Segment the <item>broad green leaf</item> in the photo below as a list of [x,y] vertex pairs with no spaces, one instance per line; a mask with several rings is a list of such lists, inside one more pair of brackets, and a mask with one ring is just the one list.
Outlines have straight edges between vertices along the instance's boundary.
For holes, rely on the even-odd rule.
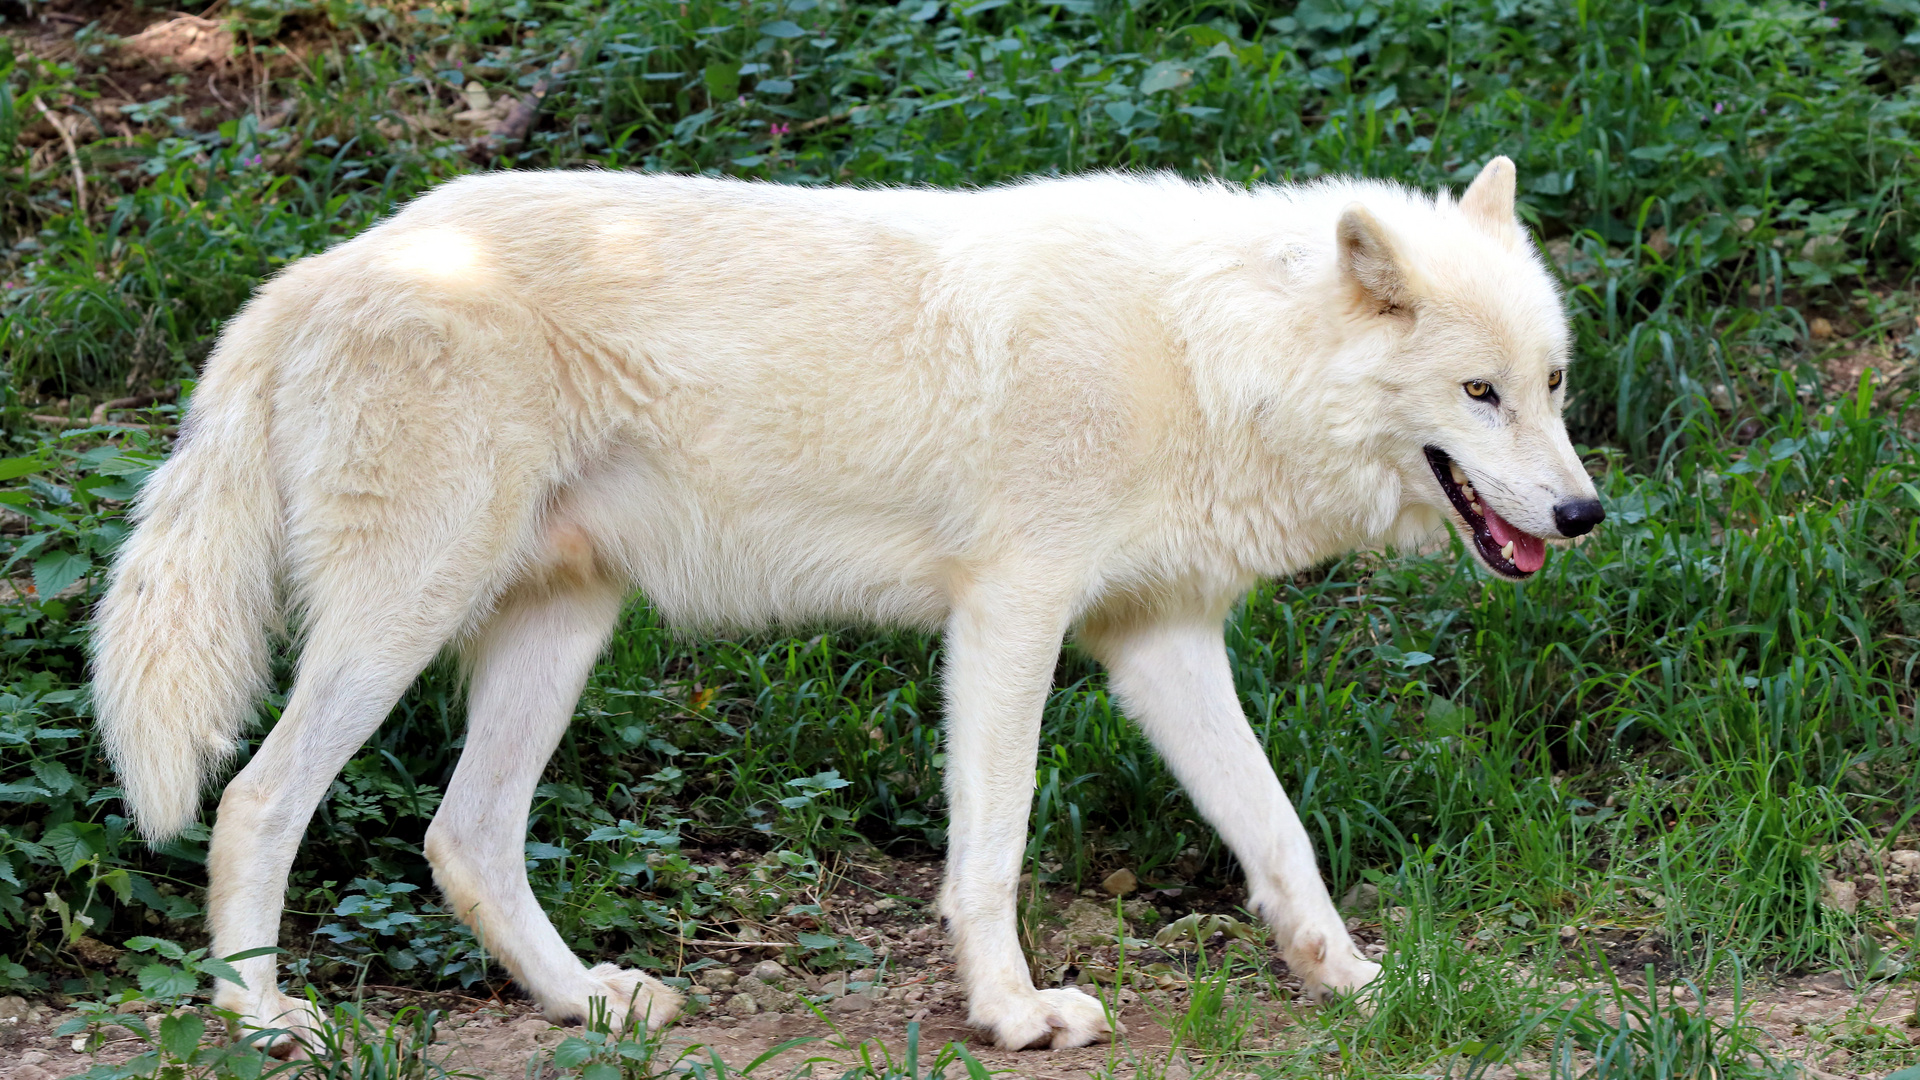
[[34,533],[18,544],[14,549],[12,554],[4,565],[0,565],[0,571],[9,568],[16,562],[28,558],[53,537],[52,533]]
[[198,981],[183,969],[169,964],[154,963],[142,967],[137,973],[136,978],[143,993],[150,997],[158,999],[170,999],[192,994]]
[[75,552],[56,552],[37,559],[33,566],[33,574],[36,590],[42,600],[52,599],[92,569],[92,560],[86,556]]
[[205,1030],[205,1020],[197,1014],[183,1013],[164,1018],[160,1024],[160,1045],[163,1052],[172,1057],[183,1061],[191,1057],[198,1047]]
[[776,20],[762,25],[759,29],[764,36],[785,39],[797,38],[804,35],[805,30],[790,20]]
[[722,101],[734,98],[738,94],[740,78],[740,69],[738,64],[708,64],[703,70],[703,80],[711,97]]
[[561,1068],[576,1068],[586,1063],[591,1056],[593,1049],[591,1045],[577,1037],[570,1036],[563,1040],[554,1050],[552,1060],[554,1065]]
[[100,825],[93,823],[68,821],[48,830],[42,841],[64,871],[71,874],[90,859],[105,853],[108,845],[105,829]]
[[104,885],[111,890],[122,904],[128,903],[132,900],[131,887],[128,871],[123,868],[116,869],[98,878],[98,884]]
[[38,471],[46,467],[46,462],[38,458],[26,457],[0,459],[0,481],[15,479]]
[[126,941],[126,947],[135,951],[154,952],[169,959],[177,961],[184,959],[185,953],[183,947],[169,940],[147,936],[137,936]]
[[217,958],[208,958],[199,962],[199,967],[202,972],[210,975],[244,989],[247,984],[235,967],[225,961]]
[[1182,62],[1170,61],[1163,61],[1153,65],[1147,69],[1139,88],[1142,94],[1150,94],[1182,87],[1192,82],[1193,74],[1192,67]]

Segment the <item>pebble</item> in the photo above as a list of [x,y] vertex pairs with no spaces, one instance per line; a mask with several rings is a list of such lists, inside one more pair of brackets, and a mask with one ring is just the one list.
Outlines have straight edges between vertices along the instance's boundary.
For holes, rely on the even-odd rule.
[[738,975],[729,968],[719,967],[700,972],[698,981],[700,985],[713,989],[722,989],[733,986],[738,981]]
[[787,978],[788,972],[778,963],[771,960],[763,960],[755,965],[751,971],[751,976],[769,983]]
[[727,1003],[727,1010],[730,1015],[737,1017],[745,1017],[753,1015],[760,1011],[760,1005],[751,994],[741,993],[733,996]]
[[1369,882],[1361,882],[1353,886],[1342,898],[1338,906],[1342,911],[1355,915],[1371,915],[1379,909],[1379,891],[1377,886]]
[[1130,869],[1122,868],[1112,873],[1103,880],[1102,887],[1109,895],[1116,897],[1124,896],[1136,890],[1138,886],[1138,881],[1134,873]]
[[834,1000],[830,1007],[831,1011],[838,1013],[849,1013],[863,1011],[872,1007],[874,1003],[872,998],[865,994],[848,994]]

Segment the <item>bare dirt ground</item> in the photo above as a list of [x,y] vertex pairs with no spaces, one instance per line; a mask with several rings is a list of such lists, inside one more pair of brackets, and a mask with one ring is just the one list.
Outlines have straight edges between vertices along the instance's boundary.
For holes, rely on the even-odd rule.
[[[801,1075],[810,1061],[817,1075],[837,1075],[867,1052],[877,1060],[881,1043],[896,1061],[904,1060],[908,1022],[919,1021],[922,1070],[948,1042],[961,1042],[986,1067],[1037,1080],[1075,1080],[1100,1074],[1133,1076],[1143,1065],[1171,1080],[1213,1072],[1205,1054],[1174,1046],[1169,1030],[1186,1007],[1182,991],[1122,992],[1128,1002],[1118,1011],[1127,1032],[1117,1043],[1064,1051],[1001,1052],[981,1042],[965,1023],[965,1005],[949,969],[941,966],[914,978],[833,999],[814,1010],[762,1011],[739,1017],[711,1008],[674,1027],[665,1042],[669,1056],[692,1050],[701,1060],[716,1052],[731,1067],[741,1070],[786,1040],[809,1037],[816,1040],[774,1056],[753,1072],[756,1077]],[[1824,1041],[1848,1020],[1870,1019],[1908,1032],[1920,1060],[1920,1031],[1914,1028],[1915,990],[1861,995],[1832,975],[1785,981],[1750,993],[1750,1018],[1777,1040],[1775,1056],[1809,1063],[1811,1076],[1869,1080],[1885,1075],[1884,1060],[1857,1068],[1849,1051]],[[490,1079],[517,1080],[576,1028],[555,1027],[524,1002],[455,1006],[437,1030],[443,1067]],[[30,1005],[9,1033],[9,1046],[0,1052],[0,1080],[54,1080],[84,1071],[96,1062],[122,1062],[142,1049],[131,1036],[111,1041],[94,1053],[75,1052],[72,1038],[52,1034],[71,1013]],[[1307,1034],[1299,1026],[1308,1005],[1297,999],[1268,1004],[1228,1075],[1245,1076],[1256,1067],[1261,1049],[1288,1047]],[[1543,1076],[1546,1067],[1522,1062],[1498,1072],[1512,1078]],[[1724,1017],[1733,1009],[1728,995],[1715,993],[1705,1003],[1707,1012]],[[398,998],[374,1006],[406,1003]]]
[[[1212,1060],[1175,1035],[1191,1001],[1187,978],[1197,954],[1148,944],[1168,924],[1194,927],[1193,915],[1214,959],[1243,924],[1232,921],[1236,896],[1189,889],[1122,888],[1129,988],[1114,990],[1112,973],[1120,962],[1116,898],[1098,890],[1056,892],[1029,908],[1029,942],[1042,980],[1079,979],[1115,1004],[1126,1034],[1113,1044],[1056,1052],[994,1050],[966,1025],[966,1002],[931,906],[939,863],[874,857],[845,863],[817,900],[826,915],[811,925],[862,941],[878,957],[871,968],[804,971],[783,939],[794,929],[777,918],[743,936],[765,935],[767,940],[692,942],[678,961],[693,981],[690,1011],[666,1038],[667,1054],[716,1055],[741,1070],[788,1039],[812,1039],[761,1064],[752,1075],[772,1078],[799,1074],[839,1075],[864,1055],[903,1060],[909,1023],[918,1022],[921,1070],[950,1042],[960,1042],[988,1068],[1038,1080],[1149,1073],[1172,1080],[1208,1075],[1252,1076],[1262,1050],[1293,1053],[1321,1035],[1298,984],[1276,960],[1267,979],[1238,983],[1251,1019],[1231,1061]],[[1807,1063],[1811,1076],[1874,1080],[1886,1073],[1887,1049],[1905,1040],[1920,1061],[1920,986],[1908,981],[1896,991],[1856,989],[1836,971],[1746,987],[1746,1017],[1774,1039],[1774,1056]],[[364,1006],[382,1020],[409,1004],[441,1009],[435,1050],[446,1068],[485,1078],[521,1078],[575,1029],[551,1025],[506,985],[491,997],[365,987]],[[76,1012],[52,1003],[0,998],[0,1080],[54,1080],[140,1053],[141,1043],[121,1031],[91,1054],[55,1030]],[[1623,973],[1669,967],[1656,935],[1613,927],[1568,928]],[[1359,915],[1348,923],[1366,952],[1381,953],[1382,923]],[[1731,993],[1715,990],[1701,1005],[1714,1016],[1729,1017],[1736,1007]],[[1523,1062],[1497,1070],[1503,1080],[1544,1076],[1544,1064]],[[1874,1023],[1878,1054],[1853,1056]],[[1669,984],[1685,1003],[1689,992],[1677,978]]]

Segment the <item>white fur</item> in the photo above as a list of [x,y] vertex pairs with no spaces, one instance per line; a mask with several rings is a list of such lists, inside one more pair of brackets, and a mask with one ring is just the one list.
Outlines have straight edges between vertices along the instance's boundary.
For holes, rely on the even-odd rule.
[[[230,749],[262,685],[268,628],[288,605],[302,633],[298,678],[282,719],[223,797],[209,865],[216,955],[275,943],[289,862],[329,782],[435,654],[454,643],[472,661],[471,734],[426,846],[448,900],[546,1009],[577,1018],[597,996],[658,1026],[679,998],[651,978],[572,958],[528,890],[520,852],[530,794],[631,587],[682,626],[740,630],[781,623],[853,620],[945,629],[952,851],[942,899],[977,1022],[1002,1046],[1079,1046],[1108,1032],[1099,1003],[1073,990],[1036,990],[1016,941],[1014,903],[1042,708],[1062,638],[1075,631],[1110,669],[1114,690],[1248,870],[1252,897],[1291,966],[1316,990],[1358,989],[1379,970],[1356,953],[1318,875],[1308,838],[1240,712],[1221,641],[1224,612],[1253,583],[1367,545],[1419,543],[1451,513],[1421,450],[1442,445],[1510,522],[1549,536],[1555,499],[1591,495],[1545,382],[1569,348],[1558,295],[1512,216],[1513,166],[1497,159],[1459,204],[1363,180],[1248,191],[1158,177],[1093,176],[977,191],[825,190],[622,173],[508,173],[452,181],[360,238],[294,265],[267,285],[225,331],[196,394],[181,445],[145,491],[97,626],[96,709],[142,830],[163,838],[193,819],[201,779]],[[253,1024],[311,1025],[263,956],[241,964],[249,986],[220,993]],[[1497,412],[1461,395],[1473,378],[1500,386]]]

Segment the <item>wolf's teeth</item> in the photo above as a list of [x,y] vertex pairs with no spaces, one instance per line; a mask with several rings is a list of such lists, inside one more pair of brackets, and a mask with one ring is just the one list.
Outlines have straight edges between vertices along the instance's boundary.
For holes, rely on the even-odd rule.
[[1484,516],[1482,509],[1476,500],[1469,503],[1471,511],[1478,515]]
[[1467,477],[1458,465],[1450,462],[1449,467],[1451,478],[1457,484],[1463,485],[1467,483]]
[[1462,494],[1470,503],[1475,501],[1475,490],[1469,482],[1461,486]]
[[1515,559],[1515,541],[1508,541],[1501,549],[1501,554],[1504,559],[1511,562]]

